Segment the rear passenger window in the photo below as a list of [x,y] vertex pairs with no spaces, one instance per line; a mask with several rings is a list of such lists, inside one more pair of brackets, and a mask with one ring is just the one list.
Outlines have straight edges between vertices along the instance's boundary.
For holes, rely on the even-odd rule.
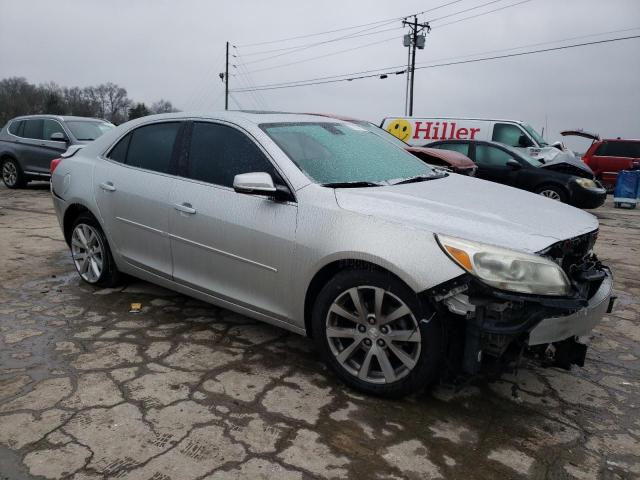
[[126,163],[126,157],[130,140],[131,138],[131,134],[127,134],[124,138],[119,141],[112,149],[107,156],[111,160],[121,163]]
[[469,156],[469,143],[445,143],[436,145],[430,147],[438,148],[439,149],[455,151],[461,153],[466,156]]
[[596,151],[595,155],[604,156],[624,157],[633,158],[640,158],[640,142],[611,141],[603,143]]
[[20,128],[24,122],[24,121],[20,120],[22,121],[15,121],[10,124],[8,131],[12,134],[18,136],[20,136]]
[[43,125],[44,121],[41,119],[35,119],[33,120],[25,120],[24,131],[23,135],[25,138],[36,139],[42,139],[43,129]]
[[180,126],[180,122],[169,122],[149,125],[141,127],[133,131],[128,147],[128,151],[126,155],[126,164],[137,167],[164,173],[169,173],[172,155],[175,142]]
[[276,183],[280,177],[271,163],[253,141],[244,134],[234,128],[218,124],[198,122],[194,123],[189,155],[189,178],[232,188],[235,175],[244,173],[257,172],[264,172],[269,173]]

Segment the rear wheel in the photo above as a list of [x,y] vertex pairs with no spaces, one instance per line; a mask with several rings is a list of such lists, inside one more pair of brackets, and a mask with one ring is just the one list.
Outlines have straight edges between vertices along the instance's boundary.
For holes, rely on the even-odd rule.
[[27,182],[27,180],[18,163],[13,158],[8,158],[3,161],[1,166],[2,174],[2,179],[5,185],[9,188],[19,188],[25,186]]
[[95,218],[88,214],[82,214],[75,221],[72,229],[70,247],[73,260],[76,269],[82,280],[92,285],[113,286],[117,284],[120,276],[114,261],[105,235]]
[[369,394],[397,397],[416,392],[428,387],[436,377],[441,355],[441,331],[439,322],[431,309],[421,304],[415,293],[399,280],[386,272],[366,270],[347,270],[339,273],[331,279],[319,294],[314,306],[312,318],[314,339],[328,366],[348,385]]
[[567,202],[567,195],[565,191],[561,187],[553,185],[544,185],[546,186],[539,187],[536,191],[538,194],[550,199],[558,201],[565,203]]

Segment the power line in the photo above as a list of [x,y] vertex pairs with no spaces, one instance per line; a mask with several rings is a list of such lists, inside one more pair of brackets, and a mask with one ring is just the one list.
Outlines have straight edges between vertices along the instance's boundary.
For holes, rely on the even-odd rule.
[[451,25],[468,20],[482,16],[516,6],[533,1],[531,0],[523,0],[516,3],[500,7],[490,10],[473,15],[441,24],[434,27],[439,29],[443,27]]
[[[548,48],[495,56],[485,57],[474,59],[435,64],[416,67],[416,69],[425,69],[464,64],[515,57],[561,50],[593,45],[609,43],[640,38],[640,35],[620,37],[615,38]],[[404,71],[400,72],[388,71],[390,72],[364,75],[354,77],[337,79],[320,81],[304,80],[276,86],[271,86],[265,85],[256,87],[257,90],[268,90],[299,87],[331,83],[376,77],[377,76],[404,73]],[[233,90],[238,93],[249,91],[249,90]],[[358,74],[357,73],[346,74],[342,76]],[[378,69],[379,72],[384,69]]]
[[373,35],[403,28],[400,26],[394,27],[387,29],[370,32],[373,30],[388,25],[397,21],[397,20],[391,21],[372,28],[369,28],[355,32],[351,34],[322,41],[306,44],[280,48],[246,54],[245,56],[279,52],[284,52],[279,54],[251,61],[245,63],[255,63],[260,62],[299,51],[318,46],[339,41]]
[[[546,42],[541,42],[502,49],[479,52],[461,56],[441,58],[431,60],[431,62],[436,61],[446,61],[461,58],[466,58],[471,56],[484,55],[505,51],[509,51],[543,45],[545,45],[584,38],[596,37],[599,36],[636,30],[640,29],[640,27],[629,28],[609,31],[573,37],[564,38]],[[377,72],[374,76],[376,76],[383,71],[394,69],[403,68],[403,65],[394,65],[380,68],[342,74],[319,77],[306,80],[290,81],[261,85],[264,87],[287,85],[294,83],[309,81],[315,81],[333,79]],[[417,65],[424,65],[428,62],[422,62]]]
[[483,7],[503,1],[504,0],[491,0],[491,1],[462,10],[429,20],[429,23],[436,22],[443,19],[458,15],[462,13],[465,13],[469,11],[476,10]]
[[285,41],[294,40],[302,38],[306,38],[344,31],[351,30],[358,28],[365,27],[382,23],[401,20],[414,15],[419,15],[440,9],[464,1],[462,0],[454,0],[414,14],[410,14],[403,17],[396,17],[377,21],[358,25],[308,34],[306,34],[269,41],[238,45],[241,48],[264,45],[285,42]]
[[[293,47],[287,47],[260,52],[255,52],[252,54],[273,52],[287,50],[287,52],[264,58],[247,62],[245,64],[257,63],[300,51],[317,46],[342,40],[377,34],[400,29],[401,27],[395,27],[393,28],[367,33],[356,32],[353,34],[338,38],[310,44]],[[492,13],[498,11],[532,1],[533,0],[522,0],[522,1],[484,12],[438,26],[438,28]],[[435,21],[489,5],[504,0],[492,0],[492,1],[438,18],[432,21]],[[252,72],[266,71],[276,67],[267,67],[263,69],[253,70]],[[308,61],[304,59],[281,66],[286,66]],[[417,15],[442,7],[442,6],[429,10],[421,11]],[[323,58],[334,54],[327,54],[313,58]],[[373,43],[374,44],[383,43],[392,39]],[[349,49],[337,52],[336,54],[349,51]],[[352,50],[356,50],[364,47],[357,47]],[[456,2],[450,2],[448,5]],[[379,25],[375,28],[385,25]]]
[[287,63],[249,71],[249,73],[254,73],[261,72],[293,65],[327,57],[360,49],[369,47],[399,39],[396,35],[376,42],[369,43],[355,47],[332,52],[322,55],[299,60],[292,62]]

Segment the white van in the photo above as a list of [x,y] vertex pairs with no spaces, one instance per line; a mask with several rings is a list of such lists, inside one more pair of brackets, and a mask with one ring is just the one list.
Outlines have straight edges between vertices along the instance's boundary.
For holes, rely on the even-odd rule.
[[426,146],[432,142],[451,139],[468,140],[496,141],[525,151],[532,157],[550,161],[562,153],[573,156],[571,152],[564,150],[561,144],[549,145],[535,129],[522,121],[468,118],[441,117],[437,118],[395,117],[385,117],[380,126],[411,146],[420,147]]

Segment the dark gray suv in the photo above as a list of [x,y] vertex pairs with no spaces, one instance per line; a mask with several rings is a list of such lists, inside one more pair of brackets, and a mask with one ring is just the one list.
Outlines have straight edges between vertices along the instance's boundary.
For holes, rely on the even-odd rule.
[[26,185],[30,180],[39,179],[48,179],[50,175],[50,162],[66,151],[69,146],[85,144],[97,138],[110,129],[115,128],[113,124],[100,119],[68,116],[44,115],[29,115],[15,118],[9,121],[0,132],[0,169],[3,181],[8,188],[18,188]]

